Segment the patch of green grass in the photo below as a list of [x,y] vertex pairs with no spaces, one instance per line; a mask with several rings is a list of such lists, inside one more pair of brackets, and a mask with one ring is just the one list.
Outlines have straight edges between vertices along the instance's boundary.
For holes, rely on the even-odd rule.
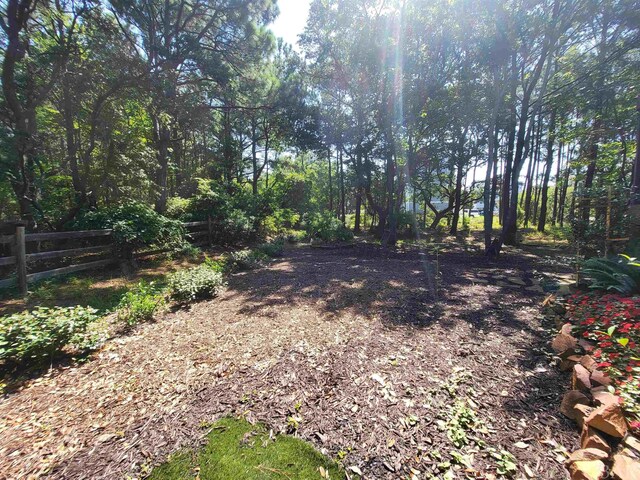
[[126,285],[116,285],[101,287],[96,287],[94,277],[69,277],[42,281],[30,288],[31,292],[28,304],[42,306],[50,306],[64,304],[76,304],[80,298],[83,305],[92,307],[101,312],[108,312],[115,309],[128,289]]
[[344,478],[344,473],[339,466],[316,450],[309,444],[299,439],[284,435],[271,435],[263,426],[251,424],[244,420],[225,418],[214,424],[208,437],[208,444],[197,454],[185,452],[174,455],[168,462],[154,469],[149,478],[153,480],[191,480],[198,476],[202,480],[243,480],[322,479],[320,468],[329,474],[323,478],[340,479]]

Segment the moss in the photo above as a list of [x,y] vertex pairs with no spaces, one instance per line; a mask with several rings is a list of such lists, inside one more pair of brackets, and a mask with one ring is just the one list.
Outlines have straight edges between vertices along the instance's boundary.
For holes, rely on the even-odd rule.
[[188,453],[180,453],[170,458],[168,462],[154,469],[150,477],[153,480],[174,480],[193,479],[198,476],[202,480],[245,480],[294,479],[321,479],[319,468],[324,468],[332,479],[344,478],[344,474],[337,464],[321,454],[309,444],[299,439],[284,435],[270,436],[268,431],[261,425],[252,425],[244,420],[225,418],[214,424],[208,437],[208,443],[198,454]]

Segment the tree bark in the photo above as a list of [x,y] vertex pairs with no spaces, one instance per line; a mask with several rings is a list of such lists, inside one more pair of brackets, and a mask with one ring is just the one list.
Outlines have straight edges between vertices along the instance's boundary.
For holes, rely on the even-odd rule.
[[546,227],[547,215],[548,191],[551,172],[553,164],[553,151],[556,134],[555,128],[556,118],[556,110],[554,109],[551,113],[549,124],[549,128],[547,146],[546,166],[542,185],[540,213],[538,223],[538,232],[544,232]]

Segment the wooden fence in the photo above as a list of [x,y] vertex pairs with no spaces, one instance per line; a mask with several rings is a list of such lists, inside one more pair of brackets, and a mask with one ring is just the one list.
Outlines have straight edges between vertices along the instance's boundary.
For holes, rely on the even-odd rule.
[[[112,229],[43,233],[26,233],[23,224],[15,227],[15,233],[10,235],[0,235],[0,255],[3,247],[9,245],[11,253],[9,256],[0,256],[0,267],[11,267],[15,265],[15,277],[0,279],[0,288],[11,288],[17,286],[21,294],[25,295],[28,290],[28,284],[36,281],[67,274],[100,268],[120,262],[115,250]],[[188,234],[187,238],[196,246],[200,246],[212,243],[213,231],[212,221],[182,223]],[[72,264],[47,270],[30,272],[32,266],[43,260],[71,259]],[[97,239],[107,239],[106,244],[67,248],[55,247],[56,243],[74,241],[85,243]],[[164,249],[140,252],[138,256],[163,253]],[[53,249],[43,250],[43,246],[48,247],[53,245]],[[105,256],[109,257],[96,260],[96,256]]]

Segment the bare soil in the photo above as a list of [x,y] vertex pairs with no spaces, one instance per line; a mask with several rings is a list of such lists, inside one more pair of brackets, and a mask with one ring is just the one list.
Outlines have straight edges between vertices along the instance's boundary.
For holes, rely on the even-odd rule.
[[[143,473],[178,449],[197,446],[206,433],[206,425],[223,416],[238,415],[299,436],[334,458],[343,457],[344,466],[357,466],[367,478],[406,478],[410,473],[438,471],[431,451],[438,449],[445,457],[454,447],[438,424],[458,397],[469,395],[489,433],[477,434],[491,447],[510,450],[517,458],[520,478],[565,479],[562,448],[573,449],[578,441],[573,425],[557,412],[567,380],[549,364],[548,341],[539,308],[544,296],[536,291],[534,273],[546,268],[538,257],[511,251],[496,264],[479,255],[456,251],[437,255],[416,250],[389,251],[368,244],[336,249],[294,248],[270,267],[230,277],[228,289],[219,297],[167,315],[111,342],[88,363],[53,370],[0,400],[0,478],[114,479]],[[483,479],[495,474],[495,462],[481,450],[475,453],[473,469],[465,472]],[[435,277],[436,261],[443,275]]]

